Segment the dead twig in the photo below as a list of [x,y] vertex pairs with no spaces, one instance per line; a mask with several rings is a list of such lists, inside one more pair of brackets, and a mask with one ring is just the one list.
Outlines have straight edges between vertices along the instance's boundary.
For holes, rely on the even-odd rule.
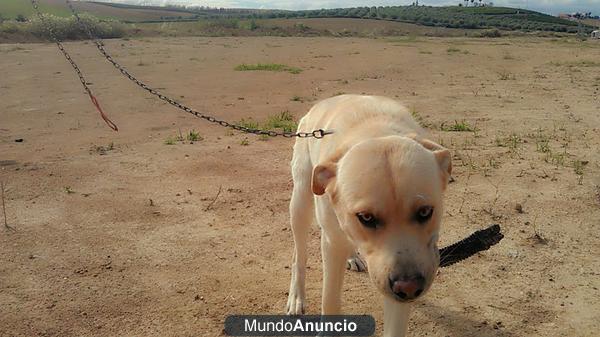
[[14,230],[14,228],[8,225],[7,218],[6,208],[5,201],[5,186],[3,181],[1,182],[0,183],[1,195],[3,212],[4,218],[4,225],[6,229],[10,230]]
[[491,185],[495,188],[495,197],[489,208],[483,208],[483,211],[489,215],[494,219],[496,220],[500,218],[502,217],[498,215],[495,212],[495,207],[498,201],[499,197],[499,186],[502,182],[502,178],[498,183],[495,184],[489,179],[486,178]]
[[219,189],[215,197],[214,198],[204,210],[205,211],[211,210],[210,209],[216,201],[221,193],[222,189],[222,186],[219,186]]

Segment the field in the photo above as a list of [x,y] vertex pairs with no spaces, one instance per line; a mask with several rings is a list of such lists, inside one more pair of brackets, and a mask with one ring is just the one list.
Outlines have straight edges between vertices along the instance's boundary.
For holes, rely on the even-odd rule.
[[[7,19],[13,19],[20,15],[27,17],[32,16],[34,12],[30,0],[3,0],[0,4],[0,13],[2,18]],[[39,3],[40,10],[44,12],[60,16],[68,16],[69,12],[66,6],[62,4],[65,2],[60,0],[40,0]],[[60,1],[60,5],[57,4]]]
[[[152,20],[158,20],[162,17],[185,18],[192,16],[192,14],[172,11],[167,9],[154,9],[134,8],[122,9],[98,3],[73,1],[73,5],[78,11],[90,13],[100,18],[109,19],[137,21]],[[34,13],[30,0],[2,0],[0,3],[0,13],[4,19],[14,19],[20,14],[26,17],[31,17]],[[40,4],[40,8],[43,12],[65,17],[70,16],[71,14],[64,0],[37,0]]]
[[[225,315],[237,313],[283,313],[287,296],[293,243],[288,224],[288,205],[291,189],[289,165],[293,140],[245,135],[203,122],[158,101],[123,78],[86,42],[70,42],[65,45],[78,62],[108,115],[120,126],[118,134],[106,127],[88,100],[70,66],[51,44],[0,44],[0,180],[4,182],[8,228],[0,223],[0,304],[0,335],[15,336],[221,336]],[[342,93],[387,95],[403,101],[429,130],[433,139],[452,150],[455,182],[449,185],[441,237],[442,247],[494,222],[502,225],[506,238],[497,246],[462,263],[442,270],[429,293],[416,304],[410,325],[410,336],[596,336],[600,326],[600,153],[600,99],[600,44],[589,41],[527,37],[489,39],[411,36],[387,38],[279,37],[195,37],[112,39],[105,45],[126,67],[153,86],[183,102],[228,121],[288,128],[318,100]],[[347,272],[343,303],[345,313],[371,313],[382,322],[381,298],[365,274]],[[311,233],[307,288],[309,313],[319,312],[321,287],[319,233],[315,225]]]

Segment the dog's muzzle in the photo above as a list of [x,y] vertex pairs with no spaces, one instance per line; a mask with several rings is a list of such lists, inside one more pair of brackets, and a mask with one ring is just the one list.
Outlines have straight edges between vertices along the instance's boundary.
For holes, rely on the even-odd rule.
[[418,274],[413,276],[405,277],[389,277],[389,284],[391,292],[395,295],[398,300],[403,301],[410,301],[415,299],[421,295],[425,291],[426,280],[422,275]]

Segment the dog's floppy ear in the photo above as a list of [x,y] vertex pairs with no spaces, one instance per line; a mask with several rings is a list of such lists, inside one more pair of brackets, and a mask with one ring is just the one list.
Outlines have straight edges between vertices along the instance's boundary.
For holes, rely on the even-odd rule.
[[324,194],[328,184],[335,178],[337,169],[337,165],[333,162],[328,162],[321,164],[317,165],[313,170],[312,177],[312,192],[316,195],[322,195]]
[[450,177],[452,170],[451,158],[451,154],[449,150],[434,142],[430,140],[426,139],[418,139],[416,140],[426,148],[432,151],[442,171],[447,173],[448,177]]
[[444,188],[446,186],[451,176],[452,171],[451,154],[449,150],[434,142],[428,139],[422,138],[415,134],[409,136],[419,143],[428,150],[432,151],[443,175]]

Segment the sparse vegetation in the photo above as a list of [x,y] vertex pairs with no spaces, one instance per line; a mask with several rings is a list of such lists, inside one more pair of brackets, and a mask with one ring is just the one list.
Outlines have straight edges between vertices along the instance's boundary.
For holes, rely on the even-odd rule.
[[563,166],[565,165],[566,153],[556,153],[554,152],[551,151],[547,152],[545,157],[544,160],[546,162],[552,164],[556,166]]
[[[29,34],[44,40],[52,40],[46,27],[50,26],[58,38],[62,40],[75,40],[88,39],[87,34],[81,27],[74,17],[68,17],[66,18],[55,16],[51,14],[44,14],[44,23],[38,17],[33,17],[25,22],[7,21],[0,23],[0,33],[25,34]],[[84,13],[80,15],[83,22],[91,29],[95,36],[102,38],[116,38],[125,36],[125,25],[116,21],[106,20],[101,21],[94,16]]]
[[96,153],[101,155],[105,155],[108,152],[114,150],[115,147],[114,142],[110,142],[108,145],[104,146],[100,145],[100,146],[95,145],[91,148],[90,152]]
[[412,107],[410,111],[413,118],[420,126],[424,128],[429,128],[427,127],[432,126],[424,120],[424,119],[416,109],[417,108]]
[[460,122],[455,120],[453,124],[447,125],[443,122],[440,126],[440,130],[444,131],[457,132],[473,132],[477,130],[467,122],[465,121],[460,121]]
[[497,29],[493,29],[489,30],[486,30],[480,33],[479,32],[479,37],[492,38],[498,38],[502,36],[502,33]]
[[186,138],[187,140],[191,142],[204,140],[203,139],[199,133],[194,130],[191,130],[187,133]]
[[513,55],[507,52],[505,52],[503,56],[503,59],[506,60],[513,60],[516,58]]
[[516,78],[516,76],[515,75],[511,73],[506,70],[502,70],[498,72],[499,79],[502,80],[515,80]]
[[523,143],[523,139],[517,134],[513,132],[509,136],[505,137],[496,137],[495,142],[496,146],[500,147],[504,147],[508,148],[510,153],[513,154],[517,154],[522,143]]
[[278,130],[286,132],[293,132],[297,127],[297,123],[293,115],[288,111],[283,111],[281,113],[269,116],[261,126],[257,121],[255,121],[251,118],[243,119],[236,124],[250,129],[259,129],[273,131]]
[[164,140],[164,144],[167,145],[175,145],[176,143],[176,139],[173,137],[170,136],[168,137]]
[[192,129],[192,130],[188,131],[185,135],[179,130],[178,134],[175,136],[169,136],[164,140],[164,144],[167,145],[174,145],[178,143],[183,143],[186,141],[192,143],[196,141],[202,141],[203,137],[196,131]]
[[259,128],[259,124],[250,117],[251,118],[243,119],[242,119],[238,122],[236,124],[243,127],[250,129],[257,129]]
[[578,182],[579,185],[583,184],[584,170],[585,166],[589,163],[587,161],[583,161],[578,159],[573,161],[573,168],[574,172],[577,176]]
[[292,132],[297,128],[297,124],[292,114],[288,111],[284,111],[279,114],[268,117],[263,127],[268,130],[280,129],[286,132]]
[[272,63],[266,64],[259,63],[257,64],[243,64],[239,65],[234,68],[237,71],[265,71],[284,72],[288,72],[292,74],[298,74],[302,72],[302,69],[288,66],[283,64],[276,64]]
[[600,67],[600,61],[588,60],[579,60],[581,61],[576,61],[556,62],[550,62],[551,65],[559,67],[559,66],[563,66],[571,68],[582,67]]

